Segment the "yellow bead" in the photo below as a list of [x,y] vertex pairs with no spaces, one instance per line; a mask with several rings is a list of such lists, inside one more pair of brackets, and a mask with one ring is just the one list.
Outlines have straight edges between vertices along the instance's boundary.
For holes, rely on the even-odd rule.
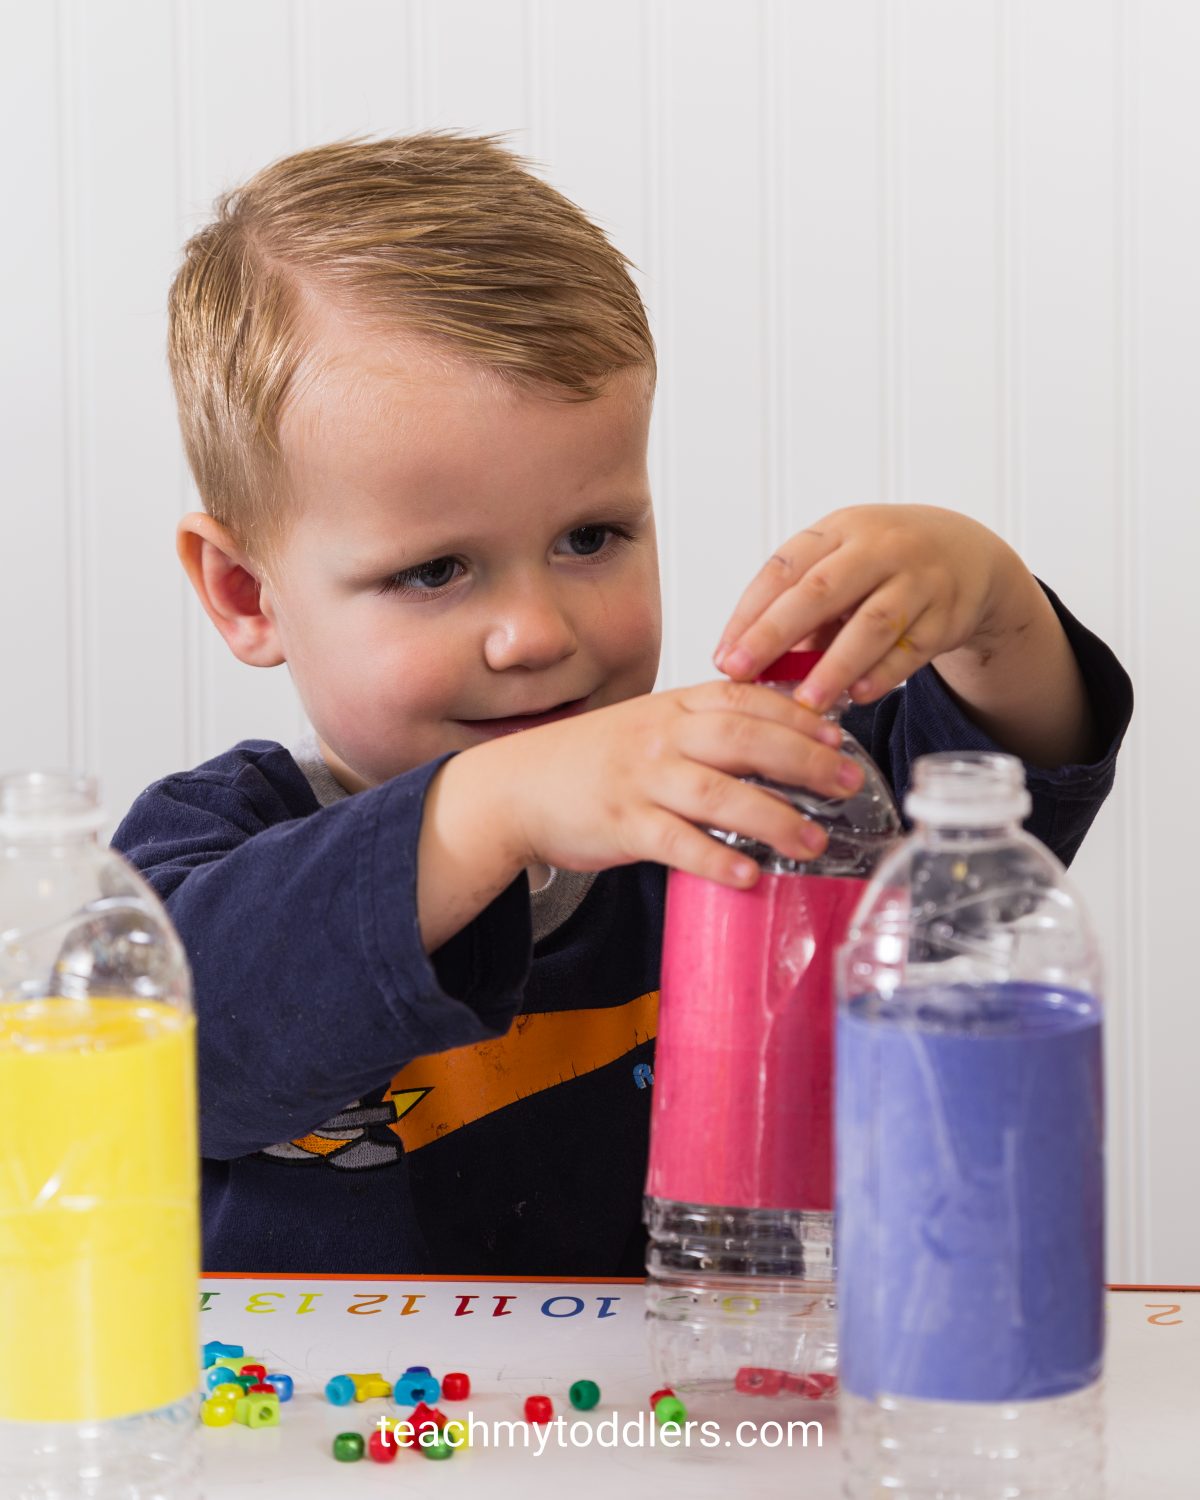
[[211,1398],[203,1403],[201,1410],[201,1419],[203,1424],[210,1427],[222,1427],[230,1425],[234,1420],[236,1412],[235,1406],[231,1400]]
[[443,1440],[450,1446],[457,1449],[469,1447],[469,1426],[467,1422],[455,1418],[447,1421],[443,1429]]

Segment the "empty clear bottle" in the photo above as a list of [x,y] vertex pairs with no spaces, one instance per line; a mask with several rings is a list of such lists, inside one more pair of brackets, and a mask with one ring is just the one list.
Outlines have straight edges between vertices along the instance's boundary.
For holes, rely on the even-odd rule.
[[194,1035],[189,973],[182,947],[159,900],[130,865],[96,840],[103,818],[92,781],[65,773],[0,775],[0,1235],[0,1494],[7,1500],[191,1500],[197,1493],[198,1218]]
[[[698,1410],[697,1397],[734,1394],[820,1399],[834,1393],[837,1362],[833,1251],[832,1044],[835,1005],[833,958],[869,876],[902,827],[887,781],[861,746],[844,730],[841,753],[863,767],[864,784],[854,796],[830,799],[802,788],[762,782],[828,831],[828,848],[814,861],[796,861],[736,832],[709,831],[756,861],[762,872],[753,888],[739,891],[675,870],[668,879],[649,1168],[644,1213],[650,1236],[646,1293],[654,1373]],[[788,653],[759,678],[790,693],[819,659],[820,653]],[[848,703],[844,698],[827,715],[836,723]]]
[[1097,1500],[1104,1488],[1099,1386],[1103,1344],[1104,1208],[1101,1012],[1098,950],[1085,913],[1057,858],[1020,827],[1031,806],[1019,760],[998,754],[943,754],[919,758],[905,808],[917,827],[877,870],[840,955],[837,1078],[839,1317],[846,1494],[852,1500],[1012,1500]]

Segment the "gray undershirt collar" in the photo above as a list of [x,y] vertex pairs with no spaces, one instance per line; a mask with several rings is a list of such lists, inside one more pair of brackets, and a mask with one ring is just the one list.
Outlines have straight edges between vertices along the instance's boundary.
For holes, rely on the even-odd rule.
[[[540,942],[564,923],[579,907],[595,879],[595,872],[578,872],[550,867],[549,880],[539,890],[531,891],[531,918],[534,943]],[[315,733],[310,729],[288,750],[307,780],[320,806],[326,807],[351,795],[336,779],[321,755]]]

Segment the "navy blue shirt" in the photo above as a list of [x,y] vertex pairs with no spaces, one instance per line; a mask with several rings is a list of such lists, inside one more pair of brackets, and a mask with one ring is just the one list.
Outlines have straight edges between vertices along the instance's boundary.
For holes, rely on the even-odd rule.
[[[254,1272],[641,1275],[645,1242],[640,1217],[646,1164],[665,883],[664,868],[646,863],[602,871],[568,919],[534,947],[525,873],[430,958],[421,948],[416,909],[416,855],[424,797],[440,759],[323,808],[287,749],[252,739],[188,772],[167,776],[140,795],[112,839],[163,899],[191,959],[197,1012],[205,1268]],[[1048,592],[1083,670],[1104,752],[1093,765],[1026,769],[1034,806],[1025,826],[1068,864],[1112,785],[1116,754],[1132,710],[1132,685],[1113,654]],[[902,797],[915,757],[932,751],[999,748],[961,712],[935,671],[927,666],[877,704],[849,709],[843,719]]]

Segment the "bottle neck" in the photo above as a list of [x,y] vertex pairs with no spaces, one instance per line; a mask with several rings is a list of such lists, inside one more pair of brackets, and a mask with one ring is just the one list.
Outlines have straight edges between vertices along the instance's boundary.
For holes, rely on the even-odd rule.
[[914,822],[915,831],[928,842],[940,844],[966,845],[992,843],[1013,838],[1021,834],[1021,824],[1015,819],[999,819],[995,822],[974,826],[965,826],[960,823],[944,824],[918,817]]

